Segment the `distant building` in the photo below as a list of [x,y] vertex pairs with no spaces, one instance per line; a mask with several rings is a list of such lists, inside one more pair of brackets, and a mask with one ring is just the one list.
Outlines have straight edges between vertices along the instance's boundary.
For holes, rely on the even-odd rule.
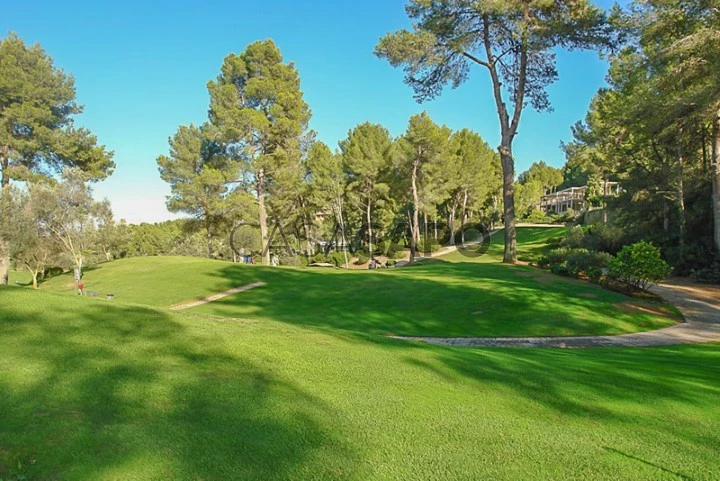
[[[572,187],[554,192],[544,196],[541,198],[540,209],[547,213],[554,213],[559,214],[564,213],[571,209],[575,211],[581,211],[586,209],[586,192],[587,186],[582,186],[578,187]],[[605,193],[606,196],[619,194],[621,190],[619,183],[615,182],[608,182],[604,184],[606,190]]]

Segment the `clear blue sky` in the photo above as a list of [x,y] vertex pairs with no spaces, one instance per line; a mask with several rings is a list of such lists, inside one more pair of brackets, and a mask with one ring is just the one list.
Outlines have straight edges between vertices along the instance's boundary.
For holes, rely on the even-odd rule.
[[[159,178],[155,157],[168,151],[167,139],[181,124],[200,123],[206,119],[208,103],[206,83],[217,76],[225,54],[239,52],[253,40],[273,38],[287,61],[294,61],[299,70],[306,99],[313,112],[310,127],[318,132],[318,137],[334,148],[353,126],[364,121],[380,122],[395,135],[403,133],[409,116],[425,109],[435,121],[456,129],[467,127],[479,132],[493,147],[499,143],[499,128],[485,72],[476,68],[469,81],[457,90],[447,90],[439,99],[420,105],[413,100],[411,89],[402,83],[403,73],[372,55],[377,39],[386,33],[408,25],[403,0],[318,0],[311,2],[292,0],[260,0],[216,2],[152,1],[97,2],[88,0],[68,1],[4,2],[0,16],[0,36],[14,30],[28,43],[40,42],[58,65],[75,76],[79,101],[86,106],[77,123],[91,129],[108,148],[114,151],[117,168],[113,176],[95,187],[96,198],[109,197],[117,217],[133,222],[165,220],[174,217],[164,208],[169,189]],[[603,84],[607,66],[594,52],[573,52],[558,55],[559,81],[549,89],[555,112],[539,114],[528,108],[525,112],[514,147],[518,173],[539,159],[560,167],[564,161],[559,142],[570,139],[570,125],[583,118],[593,94]],[[598,5],[608,8],[610,0],[597,0]]]

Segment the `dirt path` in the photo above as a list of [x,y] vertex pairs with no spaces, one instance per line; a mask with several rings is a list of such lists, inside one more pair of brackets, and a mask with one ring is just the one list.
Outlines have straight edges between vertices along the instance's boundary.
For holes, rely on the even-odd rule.
[[181,310],[191,308],[224,298],[231,295],[266,285],[264,282],[256,282],[251,284],[246,285],[235,288],[198,300],[174,305],[168,308],[171,310]]
[[528,347],[551,348],[626,347],[639,347],[720,342],[720,286],[705,286],[691,283],[684,280],[671,280],[663,284],[652,288],[651,291],[679,309],[685,318],[685,322],[661,329],[638,333],[610,336],[544,337],[535,337],[513,338],[509,337],[479,338],[452,338],[392,336],[399,339],[424,342],[441,345],[465,347]]

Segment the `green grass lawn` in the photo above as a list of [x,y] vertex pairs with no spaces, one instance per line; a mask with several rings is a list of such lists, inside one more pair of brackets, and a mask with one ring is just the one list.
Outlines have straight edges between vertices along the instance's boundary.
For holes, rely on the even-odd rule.
[[498,349],[490,350],[456,349],[395,341],[374,335],[361,336],[340,330],[310,328],[303,323],[226,319],[195,312],[173,313],[163,309],[11,287],[0,291],[0,479],[56,480],[343,479],[367,480],[528,479],[716,479],[720,469],[720,345],[665,348],[569,350]]
[[[675,322],[674,314],[660,305],[632,299],[587,283],[555,276],[531,267],[505,265],[500,262],[502,247],[495,238],[487,255],[479,257],[463,257],[457,252],[414,267],[371,271],[354,271],[251,266],[186,257],[133,258],[99,265],[85,272],[85,287],[102,295],[113,293],[119,301],[162,307],[198,298],[257,281],[267,282],[265,286],[192,309],[196,313],[226,317],[261,319],[364,333],[433,336],[525,336],[619,334],[659,328]],[[520,252],[526,254],[544,248],[547,238],[562,234],[563,228],[545,229],[519,229]],[[42,290],[71,294],[73,290],[72,276],[68,274],[43,283]]]
[[32,276],[26,271],[15,271],[11,270],[9,273],[9,285],[15,285],[19,284],[26,285],[30,284],[32,281]]

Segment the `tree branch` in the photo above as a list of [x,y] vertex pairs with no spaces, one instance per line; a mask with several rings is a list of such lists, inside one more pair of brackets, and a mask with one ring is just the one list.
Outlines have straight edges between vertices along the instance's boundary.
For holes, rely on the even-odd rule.
[[489,69],[492,68],[490,64],[467,52],[463,51],[460,53],[467,58],[478,64],[483,66]]
[[501,131],[504,138],[509,128],[508,121],[508,113],[502,98],[501,84],[492,52],[492,48],[489,30],[490,27],[488,15],[483,15],[483,23],[484,27],[483,36],[483,41],[488,61],[488,69],[491,76],[494,96],[501,126]]

